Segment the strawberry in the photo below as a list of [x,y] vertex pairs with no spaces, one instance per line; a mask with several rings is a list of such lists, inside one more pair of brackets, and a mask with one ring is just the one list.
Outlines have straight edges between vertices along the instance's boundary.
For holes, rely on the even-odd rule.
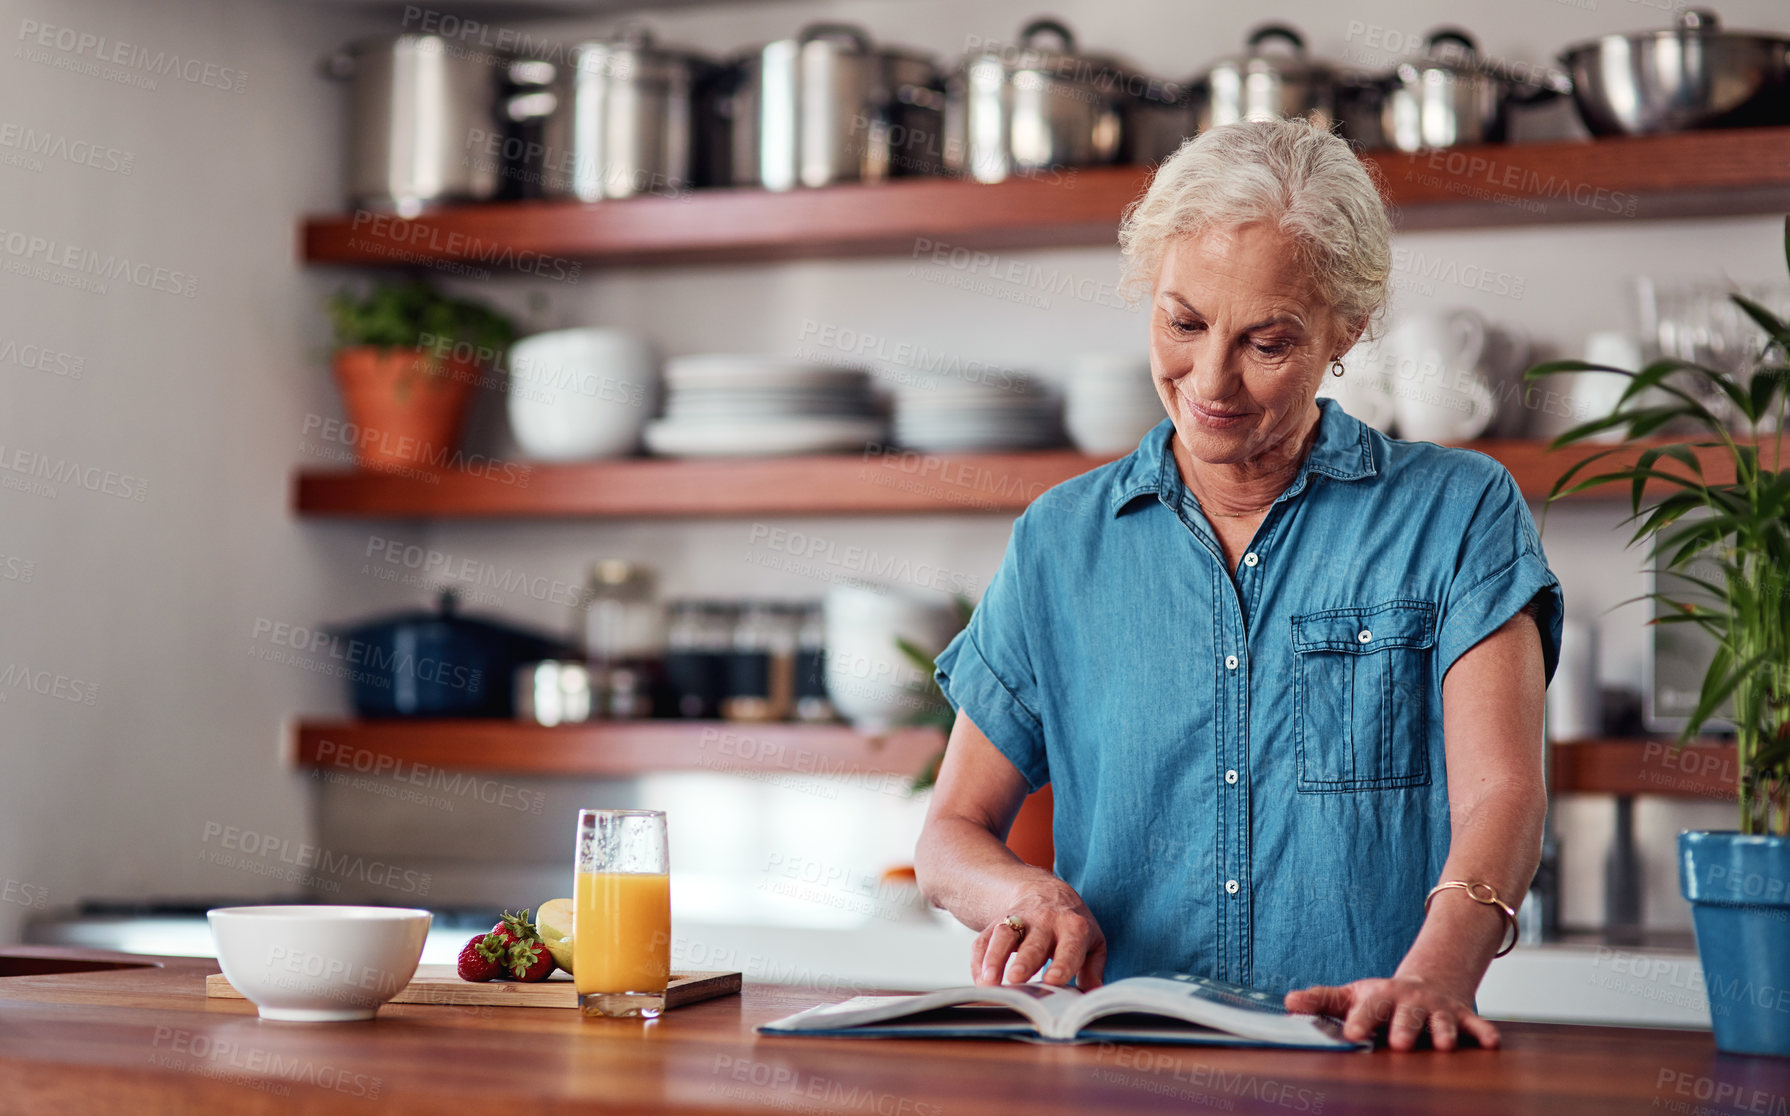
[[509,956],[509,946],[500,940],[494,932],[474,937],[464,946],[458,957],[457,971],[462,980],[477,982],[492,980],[503,972]]
[[556,964],[545,944],[537,938],[532,941],[518,942],[511,946],[508,958],[508,970],[516,981],[535,982],[543,980],[555,970]]
[[534,924],[528,919],[529,909],[523,909],[518,913],[513,915],[506,911],[491,932],[501,940],[506,947],[513,945],[519,942],[540,941],[540,936]]

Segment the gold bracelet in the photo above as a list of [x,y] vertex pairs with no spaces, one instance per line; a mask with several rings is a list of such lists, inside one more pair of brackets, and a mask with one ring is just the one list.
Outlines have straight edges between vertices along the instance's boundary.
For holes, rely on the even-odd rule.
[[1455,880],[1443,882],[1431,889],[1426,897],[1424,909],[1427,916],[1433,898],[1442,891],[1452,889],[1462,889],[1474,901],[1494,908],[1508,925],[1509,939],[1494,955],[1494,959],[1504,956],[1514,948],[1518,938],[1518,927],[1514,909],[1502,901],[1492,886],[1481,881],[1469,882]]

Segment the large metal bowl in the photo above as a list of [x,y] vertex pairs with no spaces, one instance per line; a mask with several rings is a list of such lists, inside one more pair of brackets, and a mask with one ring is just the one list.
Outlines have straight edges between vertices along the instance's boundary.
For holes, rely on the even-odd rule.
[[1636,135],[1721,127],[1760,126],[1790,123],[1790,38],[1771,34],[1723,31],[1715,14],[1703,8],[1683,11],[1675,28],[1652,32],[1610,35],[1569,48],[1560,58],[1572,75],[1574,100],[1587,127],[1596,135]]

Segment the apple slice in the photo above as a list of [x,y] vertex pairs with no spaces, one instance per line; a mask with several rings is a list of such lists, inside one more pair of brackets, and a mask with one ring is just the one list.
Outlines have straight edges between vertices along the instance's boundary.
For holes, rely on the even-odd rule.
[[537,929],[557,965],[569,973],[573,972],[573,947],[574,901],[568,898],[558,898],[541,904],[536,912],[535,921]]

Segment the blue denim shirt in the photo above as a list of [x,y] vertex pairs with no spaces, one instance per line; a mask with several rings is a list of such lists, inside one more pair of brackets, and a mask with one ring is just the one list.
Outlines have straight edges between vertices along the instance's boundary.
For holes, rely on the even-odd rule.
[[1496,460],[1471,451],[1387,438],[1322,399],[1319,433],[1296,479],[1271,507],[1234,574],[1171,455],[1172,424],[1164,419],[1130,455],[1047,491],[1016,521],[1004,560],[967,628],[937,658],[939,684],[1034,788],[1053,785],[1056,873],[1081,894],[1108,938],[1107,979],[1167,969],[1275,990],[1392,974],[1422,925],[1424,895],[1438,880],[1451,840],[1441,701],[1443,677],[1456,659],[1535,599],[1549,679],[1560,644],[1562,597],[1519,487]]

